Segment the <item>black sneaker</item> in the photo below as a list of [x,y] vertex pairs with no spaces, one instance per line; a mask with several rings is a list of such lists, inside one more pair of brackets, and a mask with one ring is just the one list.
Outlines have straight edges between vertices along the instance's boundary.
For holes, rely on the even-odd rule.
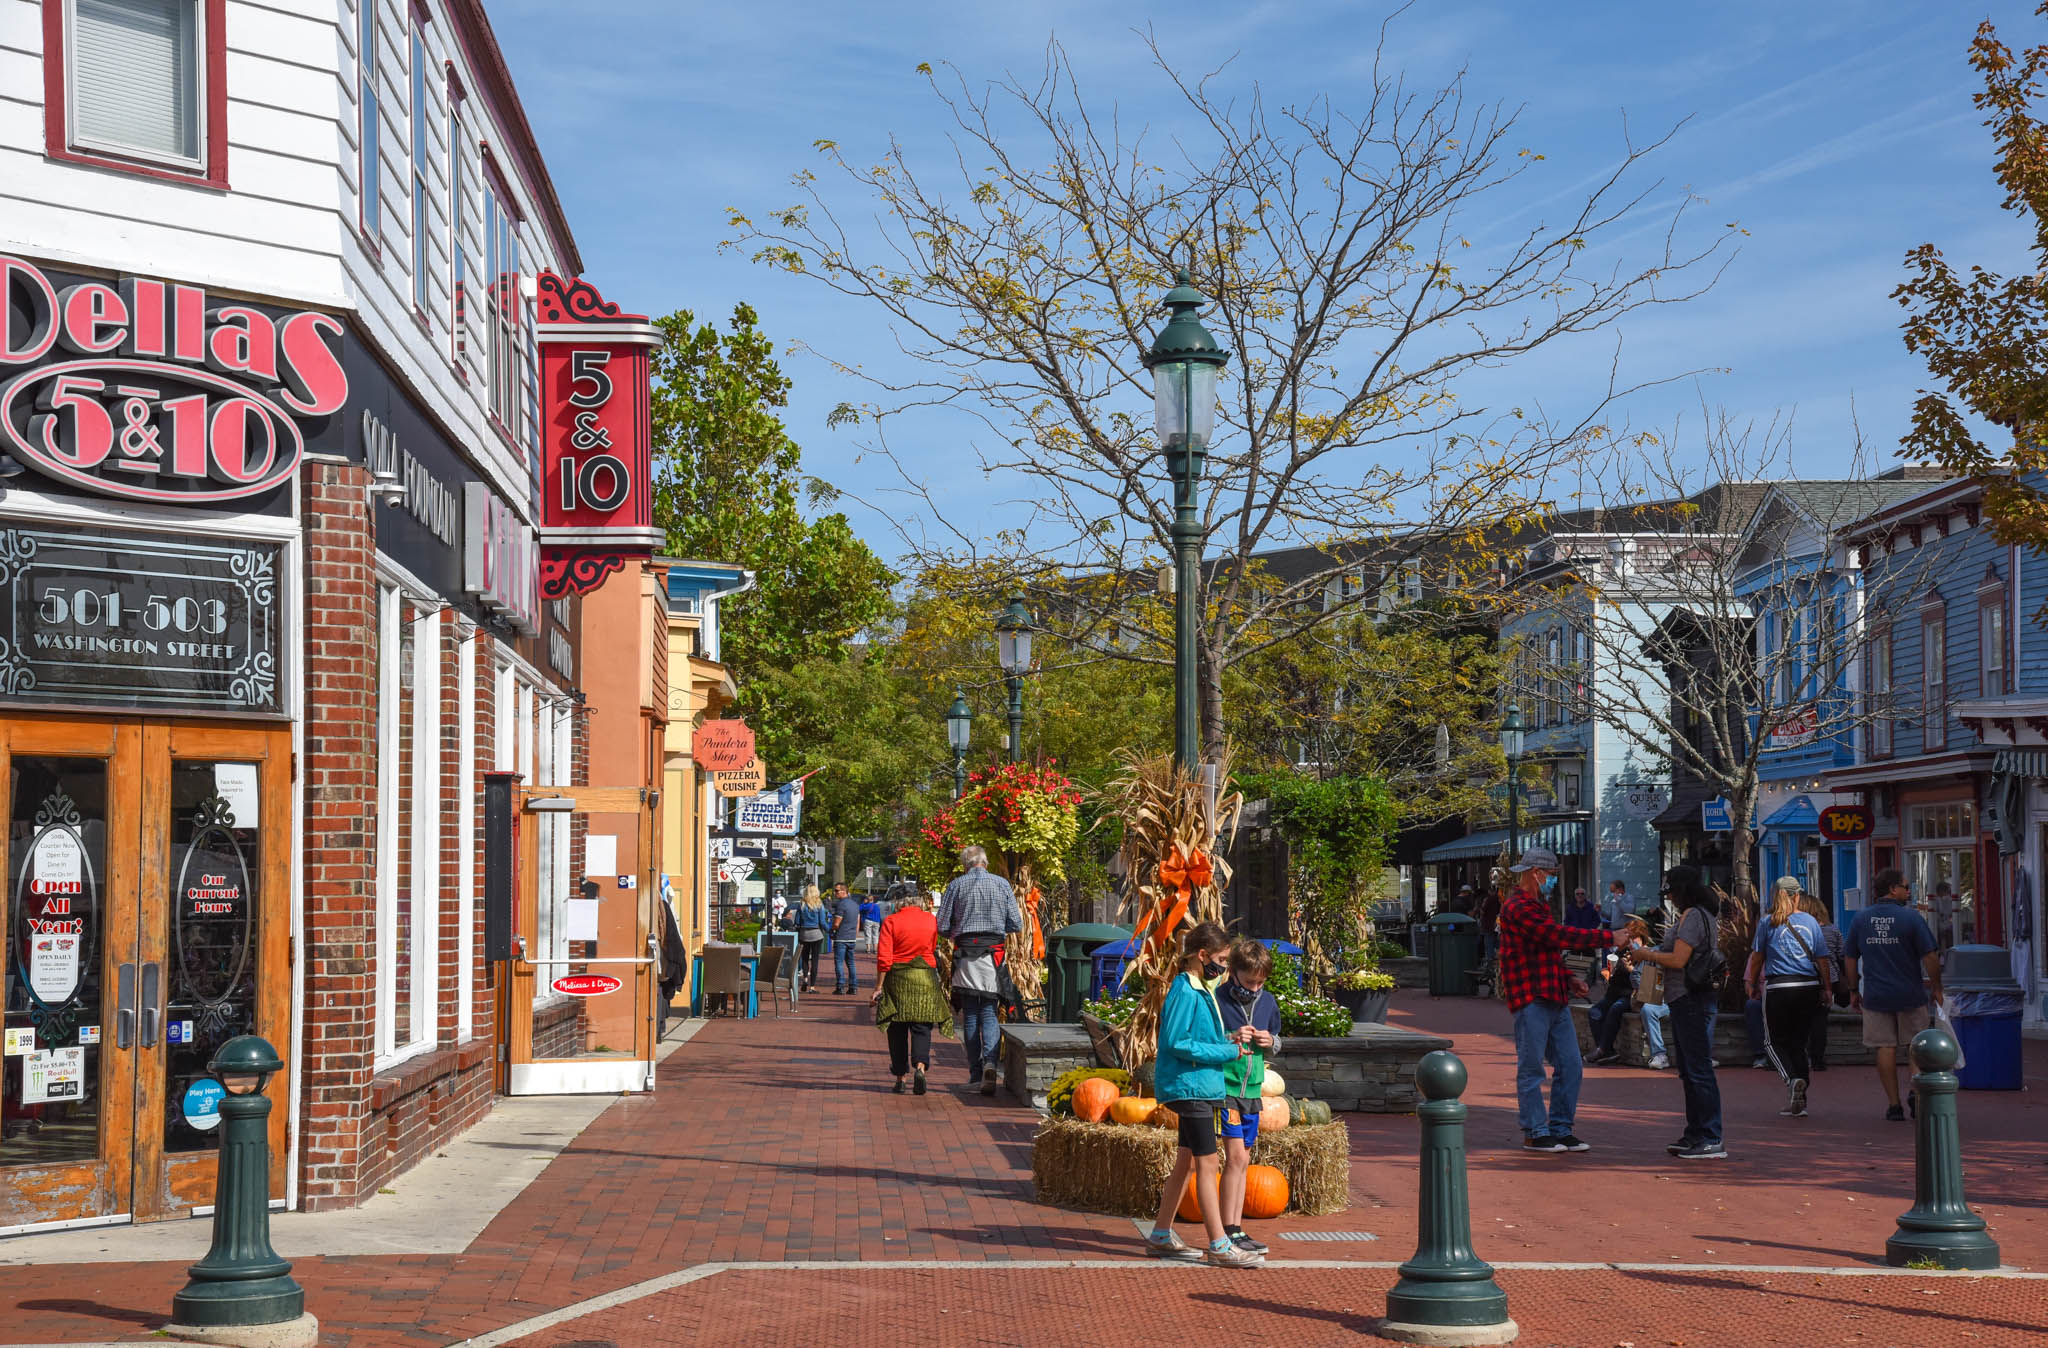
[[984,1067],[980,1079],[980,1091],[985,1096],[993,1096],[996,1092],[998,1084],[998,1078],[997,1069],[992,1064]]
[[1524,1139],[1523,1149],[1531,1152],[1556,1153],[1566,1150],[1565,1145],[1558,1139],[1548,1135],[1534,1135]]
[[1722,1144],[1697,1143],[1692,1146],[1675,1153],[1677,1159],[1692,1161],[1721,1160],[1727,1159],[1728,1154]]
[[901,1077],[897,1077],[891,1089],[892,1093],[899,1095],[905,1093],[906,1089],[905,1080]]
[[921,1096],[927,1094],[927,1080],[925,1068],[919,1068],[915,1070],[913,1090],[914,1094]]
[[1906,1121],[1906,1112],[1901,1106],[1893,1105],[1886,1110],[1885,1119],[1892,1122],[1901,1122]]
[[1675,1141],[1667,1144],[1666,1148],[1667,1154],[1675,1156],[1683,1152],[1691,1149],[1697,1145],[1696,1138],[1682,1137]]
[[1575,1135],[1568,1133],[1551,1139],[1557,1144],[1557,1150],[1575,1153],[1582,1153],[1590,1150],[1590,1144],[1578,1139]]
[[1268,1247],[1240,1230],[1226,1230],[1226,1235],[1237,1248],[1248,1253],[1263,1254],[1268,1251]]

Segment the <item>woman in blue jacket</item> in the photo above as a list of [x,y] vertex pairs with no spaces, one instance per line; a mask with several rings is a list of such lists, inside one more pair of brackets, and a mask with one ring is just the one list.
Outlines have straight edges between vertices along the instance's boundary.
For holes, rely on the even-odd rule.
[[1219,1204],[1217,1123],[1225,1094],[1224,1066],[1234,1062],[1246,1051],[1243,1031],[1235,1038],[1226,1033],[1212,987],[1227,972],[1222,961],[1231,944],[1226,933],[1215,923],[1201,923],[1184,935],[1180,965],[1161,1008],[1154,1081],[1156,1098],[1178,1116],[1179,1144],[1153,1229],[1145,1239],[1148,1256],[1187,1259],[1196,1255],[1172,1230],[1172,1221],[1192,1171],[1207,1241],[1206,1261],[1220,1267],[1255,1267],[1264,1257],[1238,1248],[1224,1233]]

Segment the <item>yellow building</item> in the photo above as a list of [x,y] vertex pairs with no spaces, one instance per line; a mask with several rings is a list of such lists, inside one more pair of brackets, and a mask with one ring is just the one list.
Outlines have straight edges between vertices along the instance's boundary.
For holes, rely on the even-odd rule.
[[[691,752],[694,727],[722,715],[738,693],[731,674],[720,660],[719,605],[753,588],[754,573],[728,563],[663,559],[659,564],[666,567],[669,711],[664,742],[662,866],[668,896],[687,950],[694,955],[711,935],[712,904],[716,891],[716,867],[709,856],[708,837],[717,822],[716,802],[707,775],[698,769]],[[678,1004],[687,1002],[689,988],[678,995]]]

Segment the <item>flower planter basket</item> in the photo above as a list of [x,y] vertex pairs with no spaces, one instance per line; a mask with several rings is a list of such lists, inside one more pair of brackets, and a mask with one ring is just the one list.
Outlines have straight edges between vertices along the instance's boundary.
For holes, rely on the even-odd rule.
[[1385,1023],[1391,989],[1337,988],[1330,989],[1329,996],[1350,1012],[1354,1023]]

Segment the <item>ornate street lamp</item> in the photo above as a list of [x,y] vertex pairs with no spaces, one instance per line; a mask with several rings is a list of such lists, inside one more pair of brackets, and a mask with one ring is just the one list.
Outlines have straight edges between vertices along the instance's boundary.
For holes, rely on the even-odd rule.
[[1006,677],[1009,729],[1008,762],[1018,762],[1021,758],[1021,736],[1023,717],[1022,678],[1030,669],[1034,620],[1020,596],[1013,598],[995,620],[999,664]]
[[1205,301],[1184,268],[1176,273],[1176,284],[1163,301],[1172,314],[1142,361],[1154,377],[1155,430],[1174,483],[1175,515],[1171,531],[1175,562],[1175,753],[1177,764],[1191,773],[1199,760],[1199,714],[1197,698],[1198,569],[1201,528],[1195,500],[1213,430],[1221,370],[1229,358],[1195,314]]
[[1510,706],[1499,732],[1500,742],[1508,764],[1507,786],[1510,822],[1510,848],[1511,864],[1519,863],[1520,855],[1519,836],[1518,787],[1519,764],[1525,748],[1526,732],[1518,706]]
[[207,1254],[189,1269],[189,1282],[173,1299],[172,1316],[175,1326],[215,1332],[232,1327],[277,1326],[268,1342],[311,1345],[317,1333],[317,1325],[304,1311],[304,1291],[290,1276],[291,1263],[278,1255],[270,1242],[268,1117],[273,1103],[262,1093],[269,1078],[284,1066],[274,1048],[261,1037],[248,1035],[232,1038],[217,1050],[207,1068],[226,1093],[218,1102],[221,1132],[211,1246]]
[[946,715],[947,738],[953,754],[953,769],[956,801],[964,796],[966,781],[965,758],[970,742],[972,722],[972,711],[961,689],[956,686],[956,696]]

